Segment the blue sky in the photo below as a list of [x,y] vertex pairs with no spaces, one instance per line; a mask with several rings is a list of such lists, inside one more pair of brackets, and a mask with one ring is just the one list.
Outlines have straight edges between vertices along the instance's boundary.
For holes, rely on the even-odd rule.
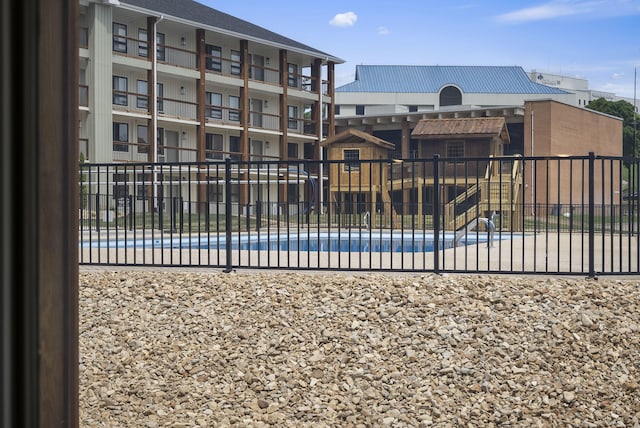
[[248,1],[196,0],[209,6],[253,23],[345,60],[345,64],[336,66],[337,86],[353,81],[356,64],[437,65],[518,65],[529,71],[534,70],[588,79],[590,88],[632,98],[634,94],[634,68],[640,68],[640,0],[531,0],[515,1],[493,0],[400,0],[395,2],[363,0],[279,1]]

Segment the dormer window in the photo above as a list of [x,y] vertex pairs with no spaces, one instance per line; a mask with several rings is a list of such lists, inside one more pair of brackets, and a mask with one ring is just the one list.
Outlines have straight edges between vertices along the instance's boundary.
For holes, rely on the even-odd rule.
[[444,87],[440,93],[440,105],[441,107],[445,106],[449,106],[462,105],[462,95],[459,89],[453,86]]

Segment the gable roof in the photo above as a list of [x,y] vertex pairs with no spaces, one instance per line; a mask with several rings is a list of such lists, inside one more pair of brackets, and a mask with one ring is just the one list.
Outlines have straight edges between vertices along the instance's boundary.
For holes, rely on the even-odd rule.
[[359,143],[363,141],[376,145],[389,150],[394,150],[395,146],[394,144],[374,136],[366,132],[353,128],[349,128],[333,136],[326,139],[319,144],[324,147],[337,143]]
[[202,27],[209,27],[213,30],[259,42],[289,49],[310,55],[329,59],[338,63],[343,63],[343,60],[259,26],[191,0],[120,0],[120,7],[133,6],[132,9],[145,11],[150,15],[172,17],[198,24]]
[[398,93],[438,93],[444,86],[453,85],[458,87],[465,93],[524,94],[570,94],[567,91],[532,82],[522,67],[516,66],[412,66],[395,65],[357,65],[355,81],[336,88],[336,92],[375,92]]
[[411,134],[412,137],[425,140],[432,140],[450,138],[490,138],[496,136],[500,136],[506,144],[510,139],[504,117],[492,117],[490,118],[468,118],[446,119],[424,119],[419,121]]

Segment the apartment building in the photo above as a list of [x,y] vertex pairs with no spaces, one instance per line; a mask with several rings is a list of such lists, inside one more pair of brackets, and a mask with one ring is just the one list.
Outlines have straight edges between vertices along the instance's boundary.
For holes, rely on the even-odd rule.
[[319,141],[334,132],[334,66],[344,60],[191,0],[80,0],[80,118],[80,158],[95,163],[159,162],[163,163],[221,161],[227,158],[244,161],[319,158]]

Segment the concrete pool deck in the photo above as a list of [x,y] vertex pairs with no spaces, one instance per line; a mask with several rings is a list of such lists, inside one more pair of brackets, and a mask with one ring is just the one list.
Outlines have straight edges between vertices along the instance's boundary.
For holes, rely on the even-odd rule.
[[[581,274],[590,273],[588,234],[547,232],[538,234],[515,235],[512,239],[500,240],[497,233],[493,247],[488,248],[485,243],[452,248],[439,251],[439,270],[445,271]],[[231,250],[231,264],[233,268],[337,270],[385,270],[408,271],[434,271],[435,252],[408,253],[390,252],[356,252],[349,253],[314,251]],[[117,265],[141,265],[226,268],[227,251],[214,249],[130,248],[103,248],[79,247],[80,264]],[[639,274],[638,235],[609,235],[595,234],[594,239],[593,273],[598,274]],[[113,241],[124,238],[125,232],[109,236]],[[139,238],[130,231],[127,240]],[[156,238],[167,237],[158,232]],[[148,233],[144,238],[151,239]]]

